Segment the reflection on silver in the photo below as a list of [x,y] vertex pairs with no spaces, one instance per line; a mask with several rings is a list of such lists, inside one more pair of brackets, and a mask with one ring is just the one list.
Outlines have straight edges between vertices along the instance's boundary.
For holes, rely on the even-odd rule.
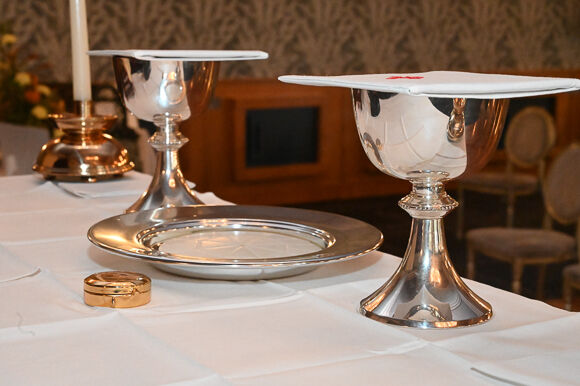
[[364,222],[335,214],[308,210],[265,206],[188,206],[141,211],[112,217],[93,225],[88,232],[88,239],[99,247],[111,252],[152,262],[160,269],[185,276],[232,280],[248,280],[283,277],[298,274],[312,269],[319,264],[330,263],[363,255],[379,247],[383,239],[380,231]]
[[464,111],[466,102],[465,98],[454,98],[453,103],[453,110],[451,113],[448,125],[447,132],[447,136],[449,141],[453,142],[460,141],[463,137],[464,130],[465,124],[465,116]]
[[454,270],[447,252],[442,218],[457,206],[457,202],[447,195],[444,188],[444,182],[457,177],[484,164],[492,153],[500,136],[507,110],[507,100],[482,100],[458,98],[433,98],[353,89],[353,102],[359,137],[368,157],[376,167],[385,173],[411,182],[413,186],[410,194],[400,200],[399,205],[413,217],[410,239],[403,261],[390,279],[371,295],[361,301],[360,311],[372,319],[396,325],[426,328],[444,328],[473,325],[488,320],[492,315],[491,306],[468,288]]
[[137,202],[127,209],[127,212],[166,207],[203,204],[193,191],[189,189],[180,169],[178,155],[178,150],[189,140],[179,132],[179,123],[204,111],[209,101],[217,75],[219,66],[218,62],[201,62],[166,59],[147,60],[118,56],[114,56],[113,61],[118,88],[128,109],[140,119],[152,122],[158,127],[157,132],[148,140],[157,153],[157,164],[150,186]]

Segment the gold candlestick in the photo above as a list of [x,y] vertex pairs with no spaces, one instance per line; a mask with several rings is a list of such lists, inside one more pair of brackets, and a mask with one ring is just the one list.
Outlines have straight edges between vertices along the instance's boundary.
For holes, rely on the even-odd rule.
[[52,179],[64,181],[92,182],[120,176],[124,173],[133,169],[134,165],[129,159],[127,150],[121,143],[109,135],[105,133],[115,122],[118,117],[109,115],[92,115],[92,101],[75,101],[75,113],[56,114],[49,116],[53,123],[65,133],[62,137],[51,140],[42,147],[35,164],[33,170],[43,175],[44,179]]

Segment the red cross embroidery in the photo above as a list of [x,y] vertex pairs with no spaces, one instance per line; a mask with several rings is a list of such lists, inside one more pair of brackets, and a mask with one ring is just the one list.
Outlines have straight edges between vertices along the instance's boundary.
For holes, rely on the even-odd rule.
[[421,76],[392,76],[385,78],[389,80],[394,79],[423,79],[423,77]]

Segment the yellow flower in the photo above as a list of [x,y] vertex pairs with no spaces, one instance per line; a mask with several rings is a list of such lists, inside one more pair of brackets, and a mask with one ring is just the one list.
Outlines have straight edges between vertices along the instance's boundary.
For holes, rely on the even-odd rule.
[[51,89],[47,86],[42,84],[38,84],[40,85],[37,85],[36,90],[42,95],[47,97],[51,95]]
[[16,73],[14,78],[17,83],[22,86],[26,86],[30,84],[32,80],[31,76],[29,73],[25,72],[19,72],[17,73]]
[[31,109],[31,114],[36,118],[40,120],[42,120],[48,118],[48,113],[47,109],[43,106],[39,105],[37,105]]
[[1,40],[1,44],[5,46],[7,45],[11,45],[15,43],[17,39],[15,35],[11,34],[3,34]]

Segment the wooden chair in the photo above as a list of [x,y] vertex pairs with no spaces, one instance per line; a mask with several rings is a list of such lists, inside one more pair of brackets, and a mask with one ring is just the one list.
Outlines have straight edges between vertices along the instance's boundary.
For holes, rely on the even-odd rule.
[[[507,204],[506,223],[509,228],[513,227],[516,196],[533,194],[539,190],[544,173],[545,166],[544,162],[545,158],[555,143],[556,133],[554,121],[550,113],[542,107],[532,106],[523,109],[514,116],[506,131],[505,138],[505,150],[507,159],[505,172],[482,172],[465,177],[459,181],[457,196],[459,203],[457,210],[457,224],[456,235],[459,240],[463,237],[464,217],[464,190],[470,190],[489,194],[506,196]],[[536,175],[520,171],[515,171],[515,167],[522,169],[538,168]]]
[[[580,237],[578,233],[576,238],[564,233],[550,229],[524,229],[495,227],[469,230],[466,235],[467,247],[467,276],[473,280],[475,273],[475,255],[484,255],[491,258],[512,263],[512,292],[521,293],[521,278],[524,265],[535,265],[539,267],[538,284],[538,298],[543,298],[543,292],[546,268],[548,264],[562,262],[574,258],[577,254]],[[546,210],[551,219],[555,220],[562,224],[569,224],[577,222],[580,216],[580,174],[577,170],[580,166],[580,144],[573,144],[558,156],[547,175],[543,185],[543,193]],[[566,277],[569,283],[578,283],[578,275],[573,275],[580,272],[580,268],[568,268],[566,272]]]

